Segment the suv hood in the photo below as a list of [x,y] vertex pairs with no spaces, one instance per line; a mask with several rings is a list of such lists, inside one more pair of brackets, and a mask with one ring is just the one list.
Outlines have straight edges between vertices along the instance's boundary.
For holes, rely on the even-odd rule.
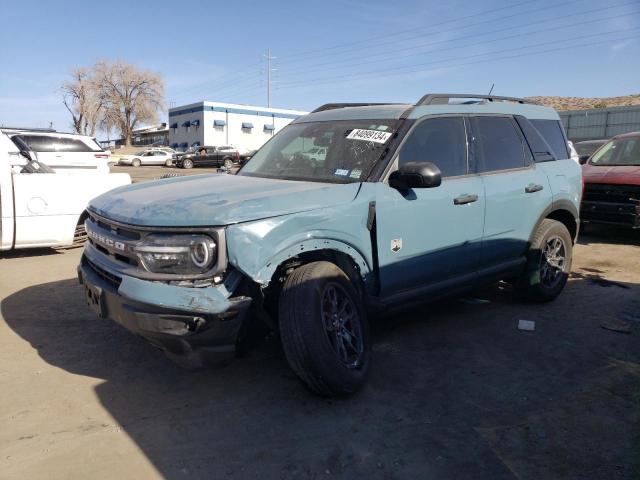
[[89,206],[90,210],[109,219],[132,225],[166,227],[187,227],[220,226],[345,204],[353,200],[357,194],[360,183],[334,184],[279,180],[223,174],[203,175],[179,177],[150,182],[141,183],[115,189],[92,200]]
[[634,185],[640,185],[640,166],[598,166],[587,164],[583,166],[583,175],[585,183],[627,184]]

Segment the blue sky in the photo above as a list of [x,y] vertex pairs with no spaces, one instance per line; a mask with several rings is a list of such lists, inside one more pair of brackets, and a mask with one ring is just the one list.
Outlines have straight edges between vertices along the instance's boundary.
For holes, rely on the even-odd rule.
[[266,63],[262,57],[270,47],[274,60],[272,107],[311,109],[322,103],[345,101],[414,101],[427,92],[487,92],[495,82],[494,94],[518,96],[547,95],[599,97],[640,93],[640,0],[447,1],[423,0],[388,1],[356,0],[312,2],[294,1],[251,2],[191,1],[64,1],[0,0],[0,125],[52,126],[59,130],[70,130],[70,119],[61,102],[59,88],[71,69],[105,59],[121,59],[161,73],[165,77],[167,107],[205,99],[266,106]]

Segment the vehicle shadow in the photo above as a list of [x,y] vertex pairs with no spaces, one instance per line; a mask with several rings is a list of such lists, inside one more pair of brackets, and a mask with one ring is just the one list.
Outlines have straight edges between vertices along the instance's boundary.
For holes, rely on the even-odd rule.
[[[17,258],[33,257],[46,256],[58,255],[64,253],[62,250],[51,248],[32,248],[28,249],[20,249],[0,252],[0,260],[4,259]],[[69,247],[72,248],[78,248],[76,247]]]
[[598,244],[623,244],[640,246],[640,230],[635,230],[627,228],[609,225],[589,224],[581,230],[578,241],[578,243],[583,245]]
[[[109,321],[97,319],[85,306],[81,289],[74,279],[32,286],[7,297],[1,304],[2,316],[11,329],[35,348],[43,361],[69,372],[106,380],[95,388],[98,400],[165,478],[316,478],[330,475],[342,478],[557,478],[571,471],[571,477],[611,478],[612,465],[622,466],[615,473],[630,477],[633,427],[627,420],[637,413],[637,405],[630,400],[630,389],[638,387],[638,325],[633,323],[633,336],[601,330],[602,318],[640,310],[640,286],[632,284],[606,291],[606,303],[602,299],[602,287],[580,277],[572,279],[563,294],[553,304],[521,306],[505,286],[493,286],[474,293],[473,297],[425,306],[374,324],[373,368],[370,381],[361,392],[349,399],[321,399],[307,392],[290,371],[275,338],[266,341],[248,356],[220,369],[187,372],[169,362],[158,350]],[[536,321],[536,331],[526,333],[516,328],[521,318]],[[626,367],[615,367],[619,359]]]

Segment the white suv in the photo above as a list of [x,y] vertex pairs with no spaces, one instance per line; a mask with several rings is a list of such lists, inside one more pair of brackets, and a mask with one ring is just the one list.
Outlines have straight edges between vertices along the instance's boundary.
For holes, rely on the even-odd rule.
[[53,132],[45,132],[29,130],[3,130],[12,140],[18,150],[27,150],[35,153],[38,160],[51,168],[58,173],[109,173],[108,161],[111,153],[103,150],[94,138],[82,135]]

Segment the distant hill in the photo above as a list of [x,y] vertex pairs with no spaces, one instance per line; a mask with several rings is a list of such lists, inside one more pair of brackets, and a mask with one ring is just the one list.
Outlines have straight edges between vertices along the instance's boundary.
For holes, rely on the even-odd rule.
[[544,96],[540,96],[528,97],[528,100],[547,106],[551,107],[557,110],[574,110],[625,106],[634,105],[640,105],[640,94],[634,94],[630,95],[616,97],[594,98],[566,97]]

